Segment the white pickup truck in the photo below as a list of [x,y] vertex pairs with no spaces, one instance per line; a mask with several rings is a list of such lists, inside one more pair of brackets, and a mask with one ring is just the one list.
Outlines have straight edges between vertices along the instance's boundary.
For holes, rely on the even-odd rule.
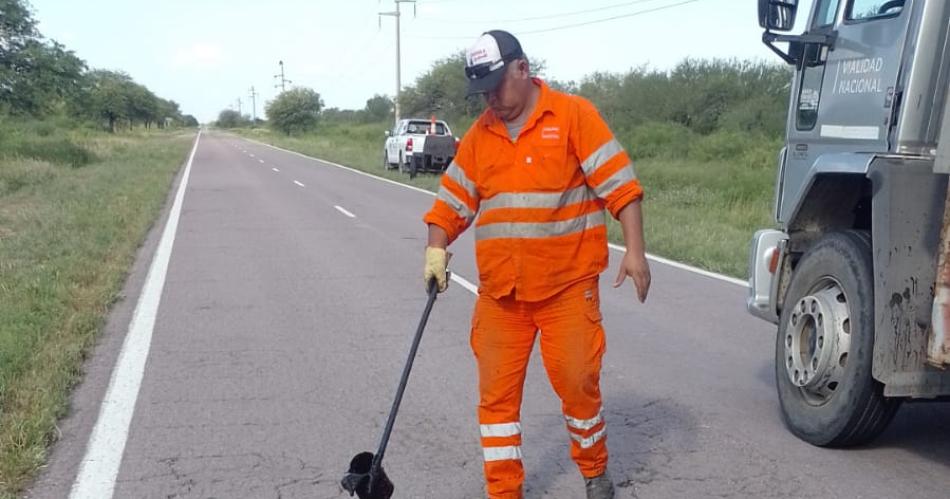
[[406,172],[413,176],[416,172],[427,171],[441,171],[445,169],[454,157],[456,142],[447,123],[440,120],[410,119],[403,119],[398,122],[391,131],[386,131],[387,138],[385,142],[383,168],[388,169],[398,168],[402,172]]

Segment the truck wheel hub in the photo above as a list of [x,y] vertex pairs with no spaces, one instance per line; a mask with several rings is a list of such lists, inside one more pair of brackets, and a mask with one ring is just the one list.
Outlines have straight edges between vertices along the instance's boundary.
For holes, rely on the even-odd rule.
[[835,392],[842,378],[850,346],[850,316],[847,298],[840,285],[831,278],[826,278],[813,287],[814,291],[801,299],[795,305],[785,332],[785,365],[790,381],[800,389],[808,402],[817,406],[828,401]]

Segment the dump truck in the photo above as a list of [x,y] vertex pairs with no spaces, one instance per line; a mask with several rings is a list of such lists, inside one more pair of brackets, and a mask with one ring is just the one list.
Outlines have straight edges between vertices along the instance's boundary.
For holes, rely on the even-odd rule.
[[901,403],[911,400],[933,400],[950,395],[950,252],[948,178],[950,171],[950,118],[948,92],[950,68],[950,2],[943,0],[814,0],[802,34],[793,35],[799,0],[758,0],[759,23],[765,30],[761,41],[793,68],[785,146],[779,151],[774,209],[775,227],[756,232],[750,248],[748,309],[753,315],[776,324],[775,378],[782,415],[791,433],[817,446],[843,447],[870,442],[887,427]]

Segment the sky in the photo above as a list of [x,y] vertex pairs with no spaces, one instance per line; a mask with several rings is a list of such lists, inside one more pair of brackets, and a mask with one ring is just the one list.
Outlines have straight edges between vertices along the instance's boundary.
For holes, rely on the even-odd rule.
[[[65,44],[93,68],[123,70],[162,97],[177,101],[183,111],[204,122],[213,121],[222,109],[237,108],[240,98],[243,113],[251,115],[251,86],[257,91],[256,114],[263,117],[265,103],[279,92],[275,85],[281,59],[291,86],[311,87],[320,93],[327,107],[361,109],[373,94],[395,95],[395,18],[377,14],[396,10],[394,0],[86,0],[30,0],[42,35]],[[503,28],[518,36],[528,57],[546,61],[546,76],[559,80],[578,80],[596,71],[623,72],[643,65],[668,70],[685,58],[737,58],[780,62],[762,43],[753,0],[417,0],[414,11],[412,3],[401,3],[402,59],[402,85],[409,85],[435,61],[464,49],[483,31]],[[798,24],[802,25],[811,1],[803,0]]]

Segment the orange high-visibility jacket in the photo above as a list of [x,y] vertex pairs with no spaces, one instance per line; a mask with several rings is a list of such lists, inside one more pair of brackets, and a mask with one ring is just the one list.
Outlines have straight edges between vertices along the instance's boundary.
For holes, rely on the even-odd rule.
[[615,217],[624,206],[642,197],[642,189],[628,156],[591,103],[585,99],[553,90],[540,80],[534,79],[541,91],[534,111],[513,143],[504,124],[489,109],[484,112],[462,139],[456,156],[442,177],[436,201],[424,218],[424,222],[444,228],[452,242],[475,220],[476,253],[482,292],[496,298],[507,296],[514,290],[516,300],[539,301],[551,296],[572,283],[597,275],[606,268],[608,254],[604,207]]

